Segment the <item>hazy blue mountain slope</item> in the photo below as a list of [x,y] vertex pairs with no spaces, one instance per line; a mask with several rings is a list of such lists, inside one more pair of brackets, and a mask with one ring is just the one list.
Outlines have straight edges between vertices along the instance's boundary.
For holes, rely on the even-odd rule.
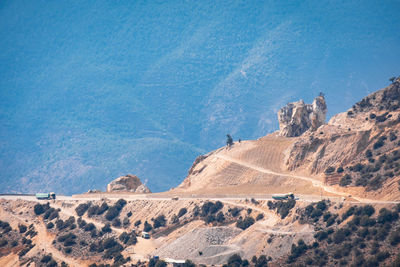
[[196,156],[223,145],[228,132],[236,138],[248,139],[256,138],[277,129],[276,111],[285,103],[302,98],[309,102],[321,91],[325,92],[330,116],[345,110],[364,95],[384,86],[390,76],[399,74],[400,19],[398,13],[400,4],[397,0],[380,3],[373,1],[309,1],[302,3],[294,1],[40,1],[1,1],[0,6],[0,153],[0,184],[4,191],[34,192],[40,189],[68,193],[85,191],[90,188],[104,188],[106,183],[119,175],[131,173],[148,180],[149,188],[154,191],[165,190],[178,184],[183,179]]

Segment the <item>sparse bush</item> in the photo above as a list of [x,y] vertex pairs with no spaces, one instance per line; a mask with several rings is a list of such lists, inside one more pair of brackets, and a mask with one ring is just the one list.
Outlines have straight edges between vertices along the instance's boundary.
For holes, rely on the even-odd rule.
[[308,247],[302,239],[300,239],[297,246],[294,244],[292,244],[291,253],[288,258],[288,263],[290,263],[294,262],[296,258],[300,257],[302,255],[307,251]]
[[52,256],[50,255],[44,255],[41,260],[42,263],[47,263],[51,261],[52,260]]
[[83,216],[86,211],[87,211],[90,206],[90,202],[86,202],[88,203],[82,203],[78,205],[75,209],[76,212],[78,216]]
[[228,259],[228,266],[241,266],[242,264],[242,260],[239,254],[235,254],[231,255]]
[[105,239],[103,243],[104,249],[108,249],[113,247],[119,244],[118,243],[113,237],[111,237],[106,239]]
[[8,243],[9,242],[5,239],[0,239],[0,247],[3,247],[7,245]]
[[389,243],[393,246],[395,246],[400,243],[400,233],[399,228],[397,231],[393,231],[390,235],[388,239]]
[[377,142],[374,143],[373,147],[375,150],[381,148],[383,146],[384,146],[386,138],[385,136],[381,136],[377,141]]
[[178,213],[178,217],[180,218],[181,217],[187,213],[187,209],[185,208],[181,208]]
[[39,204],[35,204],[34,207],[34,212],[36,215],[40,215],[44,213],[48,208],[49,207],[49,203],[48,202],[46,207],[46,205]]
[[243,220],[239,219],[241,220],[237,221],[236,226],[237,227],[243,230],[247,229],[249,227],[254,224],[255,221],[254,218],[250,217],[251,216],[246,216]]
[[330,174],[334,172],[335,170],[335,168],[331,166],[329,167],[325,170],[325,174]]
[[92,205],[87,209],[87,213],[88,217],[91,217],[98,214],[100,207],[96,205]]
[[49,222],[46,226],[47,229],[52,229],[54,226],[53,222]]
[[183,265],[183,267],[196,267],[196,266],[192,261],[188,260],[187,259]]
[[83,231],[93,231],[91,230],[95,229],[95,225],[93,223],[89,223],[85,225],[83,229],[85,230]]
[[127,204],[126,200],[123,199],[119,199],[115,204],[114,206],[120,211],[124,208],[123,207]]
[[239,214],[241,210],[242,209],[240,209],[236,207],[233,208],[229,210],[227,210],[231,213],[232,217],[237,217]]
[[160,227],[162,227],[166,225],[166,220],[164,215],[161,215],[157,216],[154,220],[153,226],[155,230],[156,229]]
[[115,218],[112,222],[112,226],[117,227],[121,227],[121,222],[119,218]]
[[392,141],[396,140],[397,139],[397,135],[393,132],[390,132],[389,136],[389,140]]
[[120,211],[118,207],[114,206],[110,207],[107,211],[105,215],[105,217],[108,221],[112,221],[115,218],[119,216]]
[[350,175],[349,174],[345,174],[347,175],[344,175],[341,179],[339,183],[339,185],[344,187],[350,185],[352,183],[352,179]]
[[124,232],[119,236],[119,240],[126,245],[133,245],[137,243],[137,239],[135,234],[133,233],[134,234],[129,234],[125,232]]
[[211,214],[207,215],[205,218],[204,216],[204,221],[208,224],[213,222],[217,219],[216,218],[214,214]]
[[27,227],[25,225],[21,224],[18,225],[19,231],[21,233],[25,233],[27,229]]
[[135,227],[137,227],[141,224],[141,220],[137,220],[134,224]]
[[262,220],[264,218],[264,214],[261,213],[257,215],[256,220],[257,221]]
[[288,199],[290,200],[283,201],[279,201],[271,202],[273,201],[268,201],[267,206],[272,210],[276,209],[278,213],[279,214],[280,214],[282,219],[284,219],[289,213],[291,209],[295,206],[296,202],[294,199]]
[[123,227],[125,228],[129,227],[130,223],[130,221],[128,217],[125,217],[123,220]]
[[143,231],[148,232],[152,230],[154,228],[150,225],[152,224],[150,224],[146,221],[145,220],[144,225]]
[[222,202],[218,201],[215,203],[208,201],[206,201],[203,205],[201,209],[201,215],[202,217],[206,217],[209,214],[214,214],[219,211],[219,210],[223,208],[223,206]]
[[109,209],[109,207],[106,202],[103,202],[99,209],[98,208],[97,215],[101,215],[102,214]]
[[217,213],[216,217],[216,221],[222,223],[224,220],[225,222],[225,217],[223,213],[221,211]]
[[110,223],[106,223],[102,228],[103,229],[101,229],[103,233],[108,233],[112,232],[111,226]]

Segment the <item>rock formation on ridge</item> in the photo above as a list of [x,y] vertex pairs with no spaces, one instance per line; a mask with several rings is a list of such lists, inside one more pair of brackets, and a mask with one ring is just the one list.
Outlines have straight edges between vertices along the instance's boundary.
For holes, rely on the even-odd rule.
[[129,175],[119,177],[107,185],[107,192],[119,192],[124,191],[128,192],[141,193],[151,193],[151,192],[147,186],[143,184],[137,176],[128,174]]
[[299,136],[309,129],[315,130],[323,124],[325,123],[327,108],[324,97],[321,93],[319,96],[315,98],[312,104],[305,104],[303,100],[297,102],[289,103],[285,106],[280,109],[278,113],[278,117],[280,129],[279,135],[287,137],[294,137]]

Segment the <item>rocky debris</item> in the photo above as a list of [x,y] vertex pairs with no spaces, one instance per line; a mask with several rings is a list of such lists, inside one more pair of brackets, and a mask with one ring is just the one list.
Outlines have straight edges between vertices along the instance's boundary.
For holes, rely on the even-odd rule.
[[219,265],[227,262],[227,260],[233,253],[242,254],[240,247],[228,244],[230,240],[242,232],[240,229],[231,227],[219,227],[196,228],[168,244],[164,245],[157,250],[157,255],[161,257],[168,257],[176,259],[190,259],[195,262],[210,265],[214,264]]
[[107,185],[107,192],[123,192],[146,193],[151,193],[151,192],[147,186],[143,184],[137,176],[128,174],[128,175],[117,178]]
[[294,137],[299,136],[309,129],[315,130],[319,127],[325,123],[326,116],[327,110],[327,106],[323,95],[321,94],[315,98],[312,104],[307,104],[302,100],[297,102],[289,103],[285,106],[280,109],[278,113],[278,117],[280,129],[279,134],[282,136],[290,137]]

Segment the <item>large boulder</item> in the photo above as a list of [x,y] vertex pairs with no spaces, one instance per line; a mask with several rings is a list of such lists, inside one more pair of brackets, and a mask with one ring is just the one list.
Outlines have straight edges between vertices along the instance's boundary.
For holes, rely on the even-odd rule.
[[327,108],[325,100],[322,94],[315,98],[312,104],[307,104],[302,100],[296,102],[290,103],[280,109],[278,113],[278,117],[280,129],[279,134],[282,136],[290,137],[294,137],[299,136],[309,129],[315,130],[323,124],[325,123]]
[[151,192],[147,186],[143,184],[137,176],[128,174],[129,175],[119,177],[107,185],[107,192],[125,192],[144,193],[151,193]]

